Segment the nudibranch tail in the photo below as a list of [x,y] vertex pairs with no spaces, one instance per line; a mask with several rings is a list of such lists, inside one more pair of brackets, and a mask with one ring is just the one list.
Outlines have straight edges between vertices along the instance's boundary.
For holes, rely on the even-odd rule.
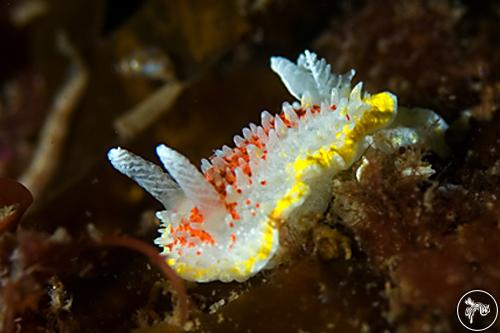
[[135,182],[149,193],[167,209],[174,207],[179,200],[184,196],[180,188],[167,173],[163,172],[161,168],[155,164],[147,161],[136,155],[119,147],[108,150],[108,158],[114,168],[135,181]]
[[397,97],[387,91],[371,95],[363,90],[362,82],[351,88],[354,69],[341,76],[331,73],[331,66],[311,52],[305,51],[298,59],[296,64],[280,57],[271,58],[271,66],[297,101],[283,104],[281,112],[275,115],[263,110],[260,125],[251,124],[242,130],[242,135],[234,136],[234,148],[223,146],[201,162],[201,172],[183,155],[164,145],[157,146],[157,153],[168,174],[164,173],[160,168],[122,149],[110,150],[109,158],[114,167],[137,182],[163,204],[167,209],[156,213],[162,223],[161,236],[154,241],[162,248],[168,264],[183,278],[197,282],[220,281],[243,281],[270,265],[280,247],[280,227],[285,224],[294,232],[299,233],[310,227],[303,219],[307,214],[324,212],[330,199],[331,181],[337,173],[350,167],[359,159],[369,144],[376,143],[375,135],[380,134],[391,140],[391,149],[414,143],[422,137],[425,131],[404,126],[430,126],[436,135],[444,133],[445,124],[440,117],[431,112],[416,112],[416,121],[408,120],[404,114],[395,121],[398,112]]
[[436,113],[430,110],[422,108],[401,108],[401,112],[399,112],[394,122],[394,126],[405,129],[408,131],[411,129],[415,131],[415,135],[413,137],[417,136],[417,141],[424,140],[434,152],[443,157],[448,154],[448,148],[445,142],[445,134],[448,128],[448,124]]

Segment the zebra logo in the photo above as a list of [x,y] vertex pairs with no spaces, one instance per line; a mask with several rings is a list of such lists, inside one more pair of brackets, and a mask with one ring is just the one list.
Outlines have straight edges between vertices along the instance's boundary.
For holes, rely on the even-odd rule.
[[473,318],[475,313],[479,310],[481,316],[485,316],[489,314],[490,312],[489,304],[485,304],[478,302],[473,301],[469,296],[465,301],[465,304],[469,306],[465,309],[465,314],[468,319],[469,319],[471,325],[473,322]]
[[466,329],[473,331],[483,331],[491,327],[496,321],[498,314],[498,306],[494,297],[489,293],[483,290],[472,290],[463,295],[457,305],[457,315],[460,322]]

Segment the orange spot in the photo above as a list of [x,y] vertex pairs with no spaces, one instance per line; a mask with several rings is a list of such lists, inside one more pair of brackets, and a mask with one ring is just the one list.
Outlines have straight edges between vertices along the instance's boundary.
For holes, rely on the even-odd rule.
[[240,217],[236,210],[237,203],[235,202],[233,202],[229,203],[225,203],[226,209],[229,213],[233,219],[234,220],[239,220],[240,218]]
[[223,199],[226,195],[225,185],[224,182],[218,181],[216,179],[217,172],[220,176],[220,172],[213,167],[207,170],[206,169],[205,176],[206,180],[211,184],[212,184],[221,197]]
[[190,235],[195,238],[197,238],[204,243],[211,244],[209,245],[214,245],[215,243],[215,241],[211,235],[207,232],[203,230],[195,229],[191,229],[190,231]]
[[311,109],[311,112],[314,113],[319,113],[321,110],[320,106],[316,104],[314,104]]
[[306,110],[302,108],[295,110],[296,114],[298,115],[299,119],[304,117],[306,114]]
[[177,238],[177,241],[181,244],[179,245],[184,246],[187,242],[186,238],[183,236],[179,236],[181,237]]
[[264,148],[264,144],[262,143],[257,135],[253,135],[248,141],[248,143],[253,144],[259,148],[262,149]]
[[292,123],[287,119],[284,112],[281,112],[279,115],[279,116],[287,127],[289,128],[292,127]]
[[174,228],[172,228],[173,232],[172,236],[174,236],[173,245],[177,245],[190,247],[194,247],[198,244],[193,240],[188,241],[187,238],[188,237],[194,238],[200,242],[212,245],[214,245],[215,241],[211,235],[207,231],[200,229],[195,229],[188,223],[183,219],[180,225]]
[[231,203],[226,203],[225,205],[227,210],[232,210],[239,204],[236,202],[229,202]]
[[242,170],[243,172],[244,173],[250,177],[252,176],[252,172],[250,167],[248,163],[244,165]]
[[228,184],[232,185],[235,181],[236,180],[234,172],[231,170],[230,172],[226,172],[225,175],[225,179]]
[[230,234],[231,240],[231,242],[229,246],[229,249],[231,249],[234,245],[236,241],[236,235],[233,233]]
[[190,215],[189,220],[194,223],[202,223],[204,222],[204,218],[203,216],[197,207],[193,207],[191,210],[191,214]]

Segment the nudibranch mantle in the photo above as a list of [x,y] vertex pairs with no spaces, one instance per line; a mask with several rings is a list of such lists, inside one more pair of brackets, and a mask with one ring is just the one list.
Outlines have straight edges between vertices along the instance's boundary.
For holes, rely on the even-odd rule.
[[279,227],[285,223],[293,228],[301,229],[301,218],[307,214],[324,212],[328,204],[331,181],[335,174],[350,167],[373,141],[371,134],[390,127],[397,115],[397,98],[388,91],[372,95],[363,91],[361,82],[351,88],[354,69],[343,75],[333,74],[328,63],[307,50],[300,55],[296,64],[282,57],[271,57],[271,67],[280,77],[291,94],[299,100],[291,104],[284,102],[280,113],[275,116],[264,110],[261,115],[261,125],[251,124],[234,138],[235,148],[225,146],[201,162],[201,172],[181,154],[164,145],[158,146],[156,151],[168,174],[156,165],[120,148],[111,149],[107,155],[115,168],[135,181],[165,206],[165,210],[156,213],[161,222],[160,237],[154,241],[162,248],[168,264],[183,278],[197,282],[220,281],[244,281],[270,264],[280,246]]

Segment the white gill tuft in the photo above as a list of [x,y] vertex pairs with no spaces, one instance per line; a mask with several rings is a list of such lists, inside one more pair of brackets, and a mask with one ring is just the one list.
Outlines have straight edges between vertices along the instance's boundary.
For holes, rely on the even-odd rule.
[[233,139],[234,142],[237,147],[241,147],[244,143],[245,140],[240,136],[239,135],[235,135]]
[[244,129],[243,127],[242,133],[244,138],[248,140],[251,138],[252,134],[252,133],[249,129],[245,127]]
[[269,112],[265,110],[261,114],[261,123],[263,127],[267,129],[271,127],[271,124],[273,117]]

